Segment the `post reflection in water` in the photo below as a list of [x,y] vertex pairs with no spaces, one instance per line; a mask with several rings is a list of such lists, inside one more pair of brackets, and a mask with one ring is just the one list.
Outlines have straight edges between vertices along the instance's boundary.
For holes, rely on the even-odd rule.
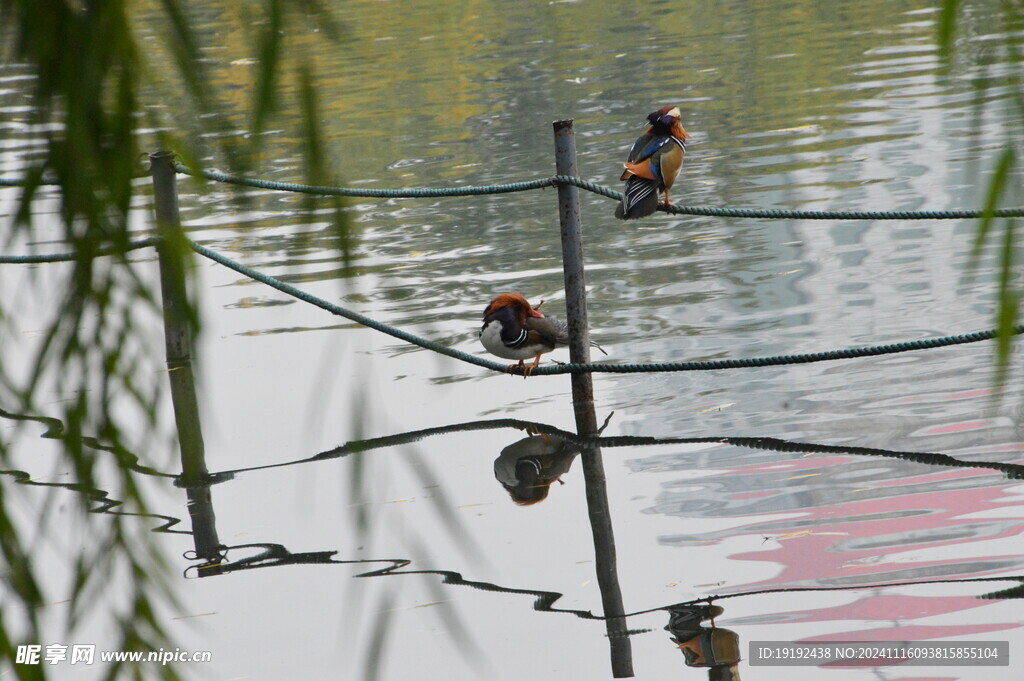
[[[797,587],[738,592],[629,612],[623,608],[614,562],[615,550],[601,458],[601,449],[716,442],[771,451],[812,451],[930,462],[941,467],[991,468],[1014,480],[1024,477],[1024,466],[997,462],[961,461],[947,455],[785,441],[771,438],[660,438],[640,436],[601,436],[613,416],[609,414],[602,425],[591,436],[568,432],[546,424],[509,419],[473,421],[352,442],[306,458],[267,465],[205,474],[187,486],[183,475],[177,482],[187,490],[196,550],[185,556],[200,563],[185,570],[188,577],[226,576],[233,572],[293,565],[366,565],[374,568],[354,576],[361,578],[436,575],[448,586],[467,586],[477,590],[533,597],[532,608],[538,612],[565,614],[584,620],[604,620],[609,641],[613,675],[632,671],[631,636],[653,632],[650,628],[630,629],[628,620],[661,612],[668,618],[664,628],[682,654],[685,666],[705,670],[712,681],[738,681],[742,646],[738,632],[715,625],[724,612],[722,601],[776,593],[808,593],[897,589],[914,585],[981,584],[987,589],[982,599],[1020,598],[1024,575],[986,578],[930,579],[836,587]],[[472,580],[455,570],[412,570],[413,559],[342,559],[331,549],[294,553],[279,543],[259,542],[226,546],[219,543],[210,487],[233,480],[237,474],[344,458],[356,452],[369,453],[448,434],[485,430],[522,430],[528,434],[504,446],[494,461],[495,478],[517,503],[535,503],[544,499],[550,486],[569,470],[574,459],[580,455],[587,486],[588,510],[595,542],[595,559],[605,612],[555,607],[561,592]],[[1009,588],[995,589],[986,585],[1010,582]],[[205,468],[205,461],[192,460],[190,465]],[[542,491],[530,491],[531,485]]]
[[[611,616],[585,610],[555,607],[563,595],[556,591],[470,580],[455,570],[411,570],[412,559],[339,559],[337,549],[293,552],[278,542],[256,542],[226,546],[219,543],[210,486],[234,481],[237,470],[208,474],[187,487],[195,551],[186,553],[186,559],[198,562],[185,570],[185,577],[223,576],[256,569],[301,565],[364,565],[372,568],[354,576],[361,578],[391,578],[412,575],[436,575],[444,585],[532,598],[532,608],[539,613],[566,615],[585,621],[602,620],[619,636],[610,638],[613,656],[622,650],[615,642],[654,631],[650,629],[626,629],[626,621],[659,614],[673,645],[677,646],[687,667],[706,670],[708,678],[715,681],[739,681],[738,665],[743,648],[740,637],[744,619],[732,625],[741,632],[717,626],[716,620],[724,616],[723,603],[775,594],[833,594],[841,592],[869,592],[898,596],[903,588],[921,585],[975,585],[980,591],[968,601],[1024,598],[1024,575],[955,579],[925,579],[835,587],[794,587],[736,592]],[[343,446],[300,460],[247,469],[257,471],[342,458],[355,452],[381,450],[449,433],[489,430],[525,430],[532,434],[505,447],[501,452],[524,452],[523,441],[530,440],[525,457],[535,457],[538,438],[560,455],[566,468],[576,452],[587,452],[601,445],[607,448],[659,445],[669,442],[708,441],[708,438],[584,437],[549,425],[505,419],[458,424],[347,443]],[[774,449],[819,448],[825,451],[845,451],[865,456],[878,456],[924,460],[933,455],[941,466],[977,467],[979,462],[960,462],[942,455],[771,441],[760,443]],[[101,489],[83,489],[80,485],[39,481],[23,471],[4,471],[18,484],[48,488],[62,488],[97,501],[96,513],[119,513],[120,502]],[[62,438],[67,428],[56,419],[42,416],[14,414],[0,409],[0,418],[12,421],[36,421],[46,428],[43,438]],[[178,517],[150,514],[164,523],[153,530],[168,533],[184,533],[172,528],[181,522]],[[1014,480],[1024,476],[1024,467],[1005,464],[989,464]],[[156,479],[168,477],[167,473],[135,465],[137,474]],[[85,444],[100,451],[102,444],[89,440]],[[177,478],[178,487],[185,487],[185,477]],[[191,462],[205,467],[205,461]]]
[[[295,565],[364,565],[372,568],[354,576],[362,578],[388,578],[412,575],[436,575],[444,585],[531,598],[532,608],[539,613],[567,615],[586,621],[603,620],[613,636],[609,639],[613,656],[623,652],[618,642],[654,631],[649,628],[627,629],[627,622],[658,614],[668,617],[664,627],[683,656],[687,666],[706,670],[710,679],[738,680],[737,666],[742,648],[737,631],[717,626],[716,619],[723,616],[723,603],[773,594],[833,594],[843,592],[868,592],[898,596],[903,588],[921,585],[976,585],[980,590],[971,600],[1020,599],[1024,594],[1024,575],[952,579],[930,578],[839,586],[766,588],[724,594],[618,614],[556,607],[562,592],[472,580],[455,570],[415,570],[410,558],[342,559],[334,548],[294,553],[278,542],[254,542],[229,546],[220,544],[211,487],[230,482],[242,471],[256,472],[346,457],[357,452],[372,452],[453,433],[492,430],[525,431],[530,434],[503,447],[494,467],[515,466],[514,455],[548,461],[539,468],[567,470],[574,456],[604,449],[665,445],[675,443],[724,442],[735,446],[763,448],[768,451],[816,451],[927,462],[932,459],[938,467],[991,468],[1011,479],[1024,478],[1024,466],[994,462],[961,461],[947,455],[792,442],[770,439],[607,437],[598,434],[587,438],[549,425],[510,419],[496,419],[456,424],[349,443],[306,458],[263,466],[210,473],[186,482],[186,476],[178,476],[175,483],[187,491],[195,551],[188,551],[186,559],[197,562],[185,570],[185,577],[226,576],[234,572]],[[120,502],[101,489],[83,489],[80,485],[40,481],[23,471],[4,472],[19,484],[49,488],[63,488],[96,501],[96,513],[120,513]],[[0,417],[12,421],[36,421],[46,428],[43,437],[60,438],[68,429],[56,419],[42,416],[14,414],[0,409]],[[609,517],[597,515],[595,542],[605,552],[603,565],[615,557],[607,537],[599,537],[599,530]],[[163,522],[154,532],[185,533],[174,528],[181,520],[172,516],[149,514]],[[155,479],[170,477],[167,473],[137,465],[132,468],[140,475]],[[206,461],[194,458],[188,465],[206,469]],[[764,618],[760,616],[749,621],[738,620],[735,628]],[[102,444],[89,440],[85,444],[100,451]],[[588,497],[597,489],[588,487]]]

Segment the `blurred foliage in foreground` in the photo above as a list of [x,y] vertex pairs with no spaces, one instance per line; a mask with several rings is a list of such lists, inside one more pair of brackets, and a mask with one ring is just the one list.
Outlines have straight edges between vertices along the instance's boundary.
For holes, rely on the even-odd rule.
[[989,214],[979,221],[973,255],[975,268],[985,245],[997,242],[999,255],[998,296],[996,322],[999,331],[997,357],[997,383],[1001,386],[1007,381],[1011,353],[1012,331],[1019,317],[1022,294],[1022,284],[1015,255],[1017,237],[1016,222],[1012,217],[998,220],[991,214],[996,208],[1021,204],[1024,172],[1024,137],[1020,133],[1024,128],[1024,3],[1020,0],[998,0],[1002,25],[988,31],[998,35],[998,40],[967,42],[958,41],[960,22],[971,21],[975,3],[965,0],[944,0],[938,24],[938,40],[941,53],[948,64],[956,60],[968,62],[967,67],[981,71],[981,77],[975,79],[975,135],[979,134],[989,97],[993,90],[1010,94],[1003,102],[1012,109],[1006,119],[1017,125],[1006,133],[1005,144],[987,171],[992,173],[986,188],[984,208]]
[[[162,361],[145,341],[145,330],[160,317],[153,282],[128,259],[130,205],[138,188],[131,180],[141,172],[140,150],[173,149],[189,166],[216,163],[238,173],[253,169],[265,134],[282,104],[280,85],[286,72],[298,83],[289,105],[302,110],[301,128],[292,133],[303,141],[308,184],[329,184],[331,180],[318,135],[317,79],[301,40],[289,41],[288,35],[335,37],[341,32],[315,0],[266,0],[252,8],[251,57],[257,68],[243,92],[250,98],[247,121],[229,120],[210,84],[207,37],[192,13],[198,8],[176,0],[150,0],[144,12],[153,29],[136,24],[137,4],[122,1],[0,0],[0,53],[5,63],[22,64],[31,77],[20,82],[32,105],[24,120],[48,140],[38,155],[30,158],[13,234],[29,234],[52,215],[37,217],[33,210],[43,180],[58,182],[61,237],[78,256],[72,265],[64,267],[63,299],[39,340],[28,372],[7,364],[9,355],[0,355],[0,405],[9,413],[34,413],[44,391],[62,408],[60,440],[66,458],[57,469],[70,469],[77,490],[106,490],[131,513],[146,513],[148,497],[135,476],[133,451],[145,451],[150,432],[159,431],[158,406],[163,387]],[[47,604],[70,598],[68,629],[72,629],[99,607],[107,608],[120,629],[120,649],[145,651],[169,646],[158,609],[173,601],[163,579],[169,570],[158,558],[147,523],[117,515],[89,516],[96,498],[80,493],[77,523],[85,539],[61,553],[68,561],[70,594],[46,593],[39,577],[39,541],[28,529],[52,517],[52,509],[14,508],[25,497],[12,485],[0,485],[0,546],[6,566],[2,586],[4,608],[0,620],[0,658],[14,660],[17,643],[39,643]],[[1024,90],[1020,85],[1022,9],[1020,0],[946,0],[939,24],[940,42],[948,58],[985,72],[976,92],[979,126],[990,90],[1008,88],[1016,120],[1024,124]],[[1021,288],[1014,276],[1015,222],[989,218],[980,222],[976,252],[996,241],[1001,258],[999,324],[1005,332],[1018,316]],[[1024,156],[1018,133],[992,162],[986,205],[1019,204],[1021,160]],[[975,2],[999,2],[1004,23],[998,40],[967,44],[958,42],[958,25],[970,20]],[[175,83],[160,82],[146,55],[155,55],[175,65]],[[174,678],[172,667],[111,668],[107,676],[152,673]],[[46,667],[17,665],[14,674],[20,678],[41,678]],[[0,440],[0,467],[10,469],[9,436]],[[1000,367],[1008,366],[1010,338],[1007,332],[1000,339]],[[375,641],[383,641],[387,622],[384,614],[373,628]],[[0,337],[9,323],[0,298]],[[142,51],[142,38],[157,38]],[[100,251],[113,251],[113,257],[96,258]]]
[[[62,299],[32,350],[31,366],[11,366],[11,353],[0,354],[0,405],[8,413],[35,414],[44,394],[50,411],[59,403],[60,443],[65,458],[55,469],[71,471],[69,489],[79,490],[76,518],[66,526],[87,528],[76,545],[57,547],[68,563],[68,592],[48,593],[41,580],[42,546],[54,539],[34,530],[53,518],[50,503],[37,508],[25,499],[39,499],[9,485],[10,479],[27,479],[10,469],[0,487],[0,548],[5,562],[0,630],[0,660],[10,660],[16,678],[44,678],[47,665],[13,665],[18,644],[53,643],[54,602],[69,600],[64,631],[71,636],[86,618],[94,628],[99,612],[121,638],[110,649],[143,652],[172,647],[159,610],[174,602],[167,584],[168,567],[160,559],[150,532],[152,523],[125,516],[146,513],[149,496],[136,477],[134,451],[152,451],[153,434],[167,431],[158,416],[164,379],[163,359],[147,337],[159,323],[159,293],[154,278],[127,257],[130,240],[129,212],[139,187],[132,179],[146,173],[139,150],[170,149],[195,168],[214,161],[239,173],[253,167],[264,132],[280,106],[279,83],[283,71],[294,70],[301,85],[294,106],[302,108],[303,129],[292,131],[306,149],[307,183],[331,182],[318,135],[316,81],[300,44],[284,46],[288,32],[330,40],[339,34],[337,26],[316,0],[268,0],[253,8],[252,57],[255,64],[247,136],[233,134],[240,122],[226,120],[205,72],[204,45],[192,7],[178,0],[159,0],[146,17],[158,16],[160,50],[173,59],[180,95],[158,80],[140,45],[149,37],[127,1],[0,0],[0,59],[23,67],[29,77],[18,81],[30,105],[19,124],[30,126],[47,141],[39,153],[28,159],[16,217],[7,232],[7,244],[45,228],[69,245],[76,260],[60,267]],[[178,678],[171,665],[114,666],[105,671],[107,678],[149,676]],[[59,217],[34,211],[44,182],[58,185]],[[0,442],[0,468],[12,469],[11,428]],[[97,496],[120,500],[119,512],[94,516]],[[0,337],[14,337],[13,323],[4,307],[9,301],[0,300]],[[338,205],[333,224],[339,239],[346,235]],[[170,254],[185,271],[190,254],[180,250]],[[162,105],[165,97],[176,102],[173,111]]]

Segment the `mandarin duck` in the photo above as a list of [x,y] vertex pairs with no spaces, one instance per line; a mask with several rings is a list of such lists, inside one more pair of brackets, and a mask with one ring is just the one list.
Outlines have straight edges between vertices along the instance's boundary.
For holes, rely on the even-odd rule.
[[[513,373],[518,367],[526,378],[539,365],[542,354],[553,351],[557,347],[566,347],[569,343],[568,325],[563,321],[544,315],[530,305],[526,298],[517,293],[504,293],[495,297],[484,311],[483,323],[479,335],[482,344],[490,353],[504,359],[518,360],[518,364],[509,365],[506,372]],[[526,367],[523,362],[531,357],[534,361],[532,365]],[[600,346],[592,341],[590,344],[606,354]]]
[[542,434],[534,434],[504,447],[494,463],[494,474],[516,504],[524,506],[540,502],[547,498],[550,487],[556,481],[562,484],[561,476],[568,472],[573,461],[580,451],[580,447],[568,441]]
[[678,107],[666,106],[648,115],[647,118],[651,125],[644,134],[637,139],[630,151],[620,180],[626,181],[623,199],[616,209],[615,216],[620,219],[635,219],[651,215],[658,207],[658,191],[665,192],[665,205],[672,205],[669,199],[669,191],[679,173],[685,154],[685,142],[689,137],[680,122],[680,111]]

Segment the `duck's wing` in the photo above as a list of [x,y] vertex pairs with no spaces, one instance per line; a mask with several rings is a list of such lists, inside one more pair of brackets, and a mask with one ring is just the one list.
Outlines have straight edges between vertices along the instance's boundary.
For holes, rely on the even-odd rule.
[[653,165],[657,167],[657,173],[660,179],[660,184],[667,189],[672,187],[682,165],[685,154],[685,145],[679,140],[673,137],[668,137],[669,144],[662,145],[651,159]]
[[523,325],[531,334],[535,334],[538,338],[543,340],[544,344],[554,347],[568,345],[569,341],[568,325],[564,322],[556,318],[545,315],[541,317],[528,317]]

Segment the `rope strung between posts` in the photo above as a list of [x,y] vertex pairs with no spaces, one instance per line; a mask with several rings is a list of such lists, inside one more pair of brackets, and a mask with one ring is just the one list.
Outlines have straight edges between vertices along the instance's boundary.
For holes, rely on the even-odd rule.
[[[481,186],[462,186],[442,188],[384,189],[350,188],[298,184],[234,176],[207,169],[197,173],[177,162],[175,168],[177,172],[192,176],[200,176],[212,181],[278,191],[286,191],[318,195],[344,196],[367,198],[417,198],[486,195],[519,192],[568,184],[617,201],[622,199],[622,193],[578,177],[562,175],[522,182]],[[666,213],[721,217],[814,220],[929,220],[981,218],[986,214],[980,210],[908,211],[817,211],[770,209],[738,209],[702,206],[662,205],[658,208]],[[1006,208],[993,211],[993,217],[1024,217],[1024,208]]]
[[[695,371],[786,365],[889,354],[970,343],[993,339],[998,334],[994,329],[959,335],[910,341],[885,345],[843,349],[813,353],[763,357],[699,361],[629,364],[592,363],[584,364],[563,363],[552,366],[541,366],[531,372],[533,376],[572,373],[639,373]],[[198,244],[189,242],[196,252],[239,273],[320,308],[418,346],[456,359],[499,372],[506,372],[508,366],[428,340],[336,305],[248,267]],[[1013,328],[1014,335],[1024,334],[1024,324]]]
[[357,323],[426,349],[486,368],[498,371],[505,371],[505,365],[463,352],[420,337],[353,311],[343,308],[279,280],[252,269],[190,240],[189,245],[195,252],[243,275],[272,287],[286,294]]
[[[555,186],[553,179],[547,179],[497,185],[479,186],[462,186],[442,188],[384,189],[350,188],[297,184],[253,178],[238,177],[211,170],[204,170],[197,175],[212,181],[229,184],[279,191],[284,191],[317,195],[343,196],[369,198],[420,198],[498,194],[525,191]],[[174,169],[179,173],[195,177],[197,173],[177,162]]]
[[[832,350],[821,352],[749,358],[653,363],[594,363],[582,364],[564,363],[539,367],[532,372],[532,376],[574,373],[642,373],[699,371],[788,365],[892,354],[916,350],[945,347],[994,339],[998,335],[994,329],[971,333],[873,346]],[[197,253],[247,277],[265,284],[288,295],[365,326],[426,349],[468,363],[498,372],[506,373],[507,365],[461,351],[421,337],[334,304],[242,264],[190,240],[185,242]],[[59,253],[50,255],[0,256],[0,263],[24,264],[73,261],[78,258],[72,253]],[[124,251],[160,245],[161,240],[158,236],[131,242]],[[1013,335],[1024,334],[1024,325],[1018,325],[1012,329]],[[107,248],[96,255],[118,253],[121,249]]]
[[[618,201],[623,197],[621,192],[575,176],[557,175],[547,178],[504,184],[431,188],[387,189],[352,188],[300,184],[236,176],[212,170],[194,171],[177,162],[174,169],[179,173],[223,183],[277,191],[284,191],[325,196],[344,196],[362,198],[429,198],[492,195],[535,190],[567,184]],[[662,204],[657,209],[668,214],[751,219],[822,220],[858,220],[862,221],[974,219],[984,217],[986,211],[978,210],[891,211],[818,211],[775,209],[756,209],[677,205],[666,206]],[[1001,218],[1024,217],[1024,208],[1000,208],[993,211],[992,216]],[[25,180],[14,178],[0,178],[0,187],[14,187],[23,185]],[[42,184],[57,184],[51,180]]]
[[[70,252],[64,253],[29,255],[0,255],[0,264],[39,264],[76,261],[84,257],[80,254]],[[91,255],[97,257],[111,255],[118,253],[124,253],[149,247],[157,247],[161,242],[161,237],[150,237],[132,241],[124,248],[112,247],[103,248]]]

